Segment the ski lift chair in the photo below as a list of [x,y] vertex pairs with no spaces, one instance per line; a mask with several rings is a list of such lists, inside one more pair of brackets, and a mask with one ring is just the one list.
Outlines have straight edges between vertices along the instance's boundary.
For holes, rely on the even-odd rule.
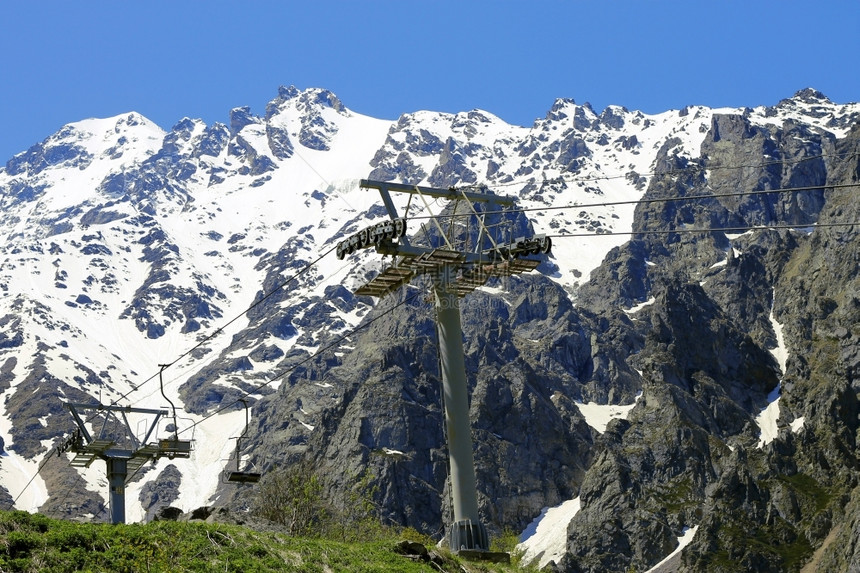
[[236,438],[236,467],[235,471],[229,471],[225,470],[226,480],[229,483],[255,483],[259,481],[261,477],[261,473],[249,471],[243,471],[240,469],[241,451],[241,441],[245,436],[247,432],[249,424],[249,409],[247,400],[240,399],[245,408],[246,418],[246,425],[241,435]]
[[172,411],[173,423],[173,435],[166,438],[160,438],[158,441],[158,456],[165,456],[170,459],[179,458],[190,458],[192,447],[192,440],[185,440],[179,439],[178,420],[176,412],[176,408],[172,401],[166,396],[162,375],[163,371],[170,365],[164,364],[160,364],[159,378],[161,393],[164,398],[170,405]]

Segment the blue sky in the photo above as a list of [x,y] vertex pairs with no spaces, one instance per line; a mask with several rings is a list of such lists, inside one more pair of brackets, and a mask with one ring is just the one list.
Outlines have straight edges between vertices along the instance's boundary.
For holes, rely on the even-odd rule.
[[0,2],[0,164],[72,121],[138,111],[167,130],[185,116],[226,123],[230,108],[246,105],[260,115],[281,85],[328,88],[355,112],[389,120],[418,109],[454,112],[480,108],[518,125],[530,125],[562,97],[590,103],[598,112],[611,103],[653,114],[694,104],[714,107],[772,105],[806,87],[815,87],[836,103],[860,102],[860,1],[732,0],[683,1],[411,0],[243,1],[18,1]]

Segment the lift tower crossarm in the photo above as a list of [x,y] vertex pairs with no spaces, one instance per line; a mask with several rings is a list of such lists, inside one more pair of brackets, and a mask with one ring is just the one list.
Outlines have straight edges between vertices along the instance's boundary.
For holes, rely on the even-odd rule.
[[[87,430],[85,425],[78,412],[80,410],[96,411],[117,412],[121,413],[127,430],[130,437],[137,441],[126,417],[124,413],[133,413],[153,415],[155,416],[143,440],[144,443],[147,442],[155,428],[160,417],[167,414],[167,410],[162,410],[130,407],[126,406],[113,406],[101,404],[67,403],[67,408],[69,409],[87,441],[90,442],[94,440]],[[104,439],[104,426],[96,439]]]
[[[382,192],[392,191],[423,195],[451,200],[465,198],[470,201],[477,202],[493,202],[503,206],[512,206],[516,203],[517,199],[511,196],[496,195],[491,193],[481,193],[469,192],[452,188],[446,189],[377,181],[361,179],[359,186],[363,188],[376,189]],[[390,198],[386,199],[383,193],[383,199],[387,209],[392,210],[389,206]]]

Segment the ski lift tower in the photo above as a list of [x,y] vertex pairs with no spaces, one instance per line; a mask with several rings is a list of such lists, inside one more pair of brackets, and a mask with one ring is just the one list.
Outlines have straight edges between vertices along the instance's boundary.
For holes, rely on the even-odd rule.
[[[452,188],[442,189],[367,180],[361,180],[360,187],[379,191],[391,220],[369,226],[337,244],[337,256],[341,259],[359,249],[374,247],[379,254],[394,256],[394,263],[357,290],[355,294],[383,297],[420,275],[430,275],[433,281],[443,387],[445,421],[449,452],[453,522],[449,529],[449,547],[456,552],[480,553],[489,551],[488,534],[479,514],[471,435],[459,299],[494,277],[502,277],[534,270],[542,261],[524,257],[549,253],[551,246],[550,238],[540,235],[510,240],[510,222],[498,216],[516,205],[516,198],[486,192],[469,192]],[[411,244],[406,235],[407,218],[400,218],[391,196],[391,192],[408,193],[407,214],[413,197],[419,197],[429,213],[428,198],[454,201],[453,212],[448,216],[429,216],[429,222],[438,231],[437,246]],[[461,232],[470,225],[477,231],[477,238]],[[488,217],[502,220],[495,224],[488,224]],[[429,242],[430,234],[424,227]]]
[[[125,523],[125,504],[124,487],[128,479],[148,461],[165,456],[169,458],[189,458],[191,453],[191,440],[179,440],[177,432],[171,437],[148,442],[155,432],[161,418],[168,415],[168,411],[115,405],[66,403],[78,427],[60,449],[61,453],[69,449],[76,455],[71,461],[72,467],[89,467],[97,458],[106,461],[109,487],[109,500],[112,524]],[[143,438],[139,440],[132,429],[126,414],[153,416]],[[103,415],[104,419],[98,432],[91,434],[80,414],[87,411]]]

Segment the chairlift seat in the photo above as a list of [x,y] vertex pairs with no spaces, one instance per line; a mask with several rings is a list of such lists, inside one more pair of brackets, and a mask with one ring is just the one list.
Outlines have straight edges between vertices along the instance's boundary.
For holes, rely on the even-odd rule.
[[170,438],[159,440],[159,455],[165,455],[171,458],[176,457],[186,458],[190,457],[191,449],[191,440],[182,440]]
[[242,483],[255,483],[259,481],[261,477],[261,473],[251,472],[236,471],[232,471],[228,473],[227,482]]
[[255,483],[260,480],[261,474],[256,472],[240,471],[241,449],[241,442],[247,432],[249,421],[249,410],[247,401],[243,398],[239,400],[243,405],[245,409],[245,416],[246,420],[245,427],[241,435],[236,438],[236,452],[235,456],[236,462],[236,471],[229,471],[225,470],[223,475],[226,476],[226,483]]

